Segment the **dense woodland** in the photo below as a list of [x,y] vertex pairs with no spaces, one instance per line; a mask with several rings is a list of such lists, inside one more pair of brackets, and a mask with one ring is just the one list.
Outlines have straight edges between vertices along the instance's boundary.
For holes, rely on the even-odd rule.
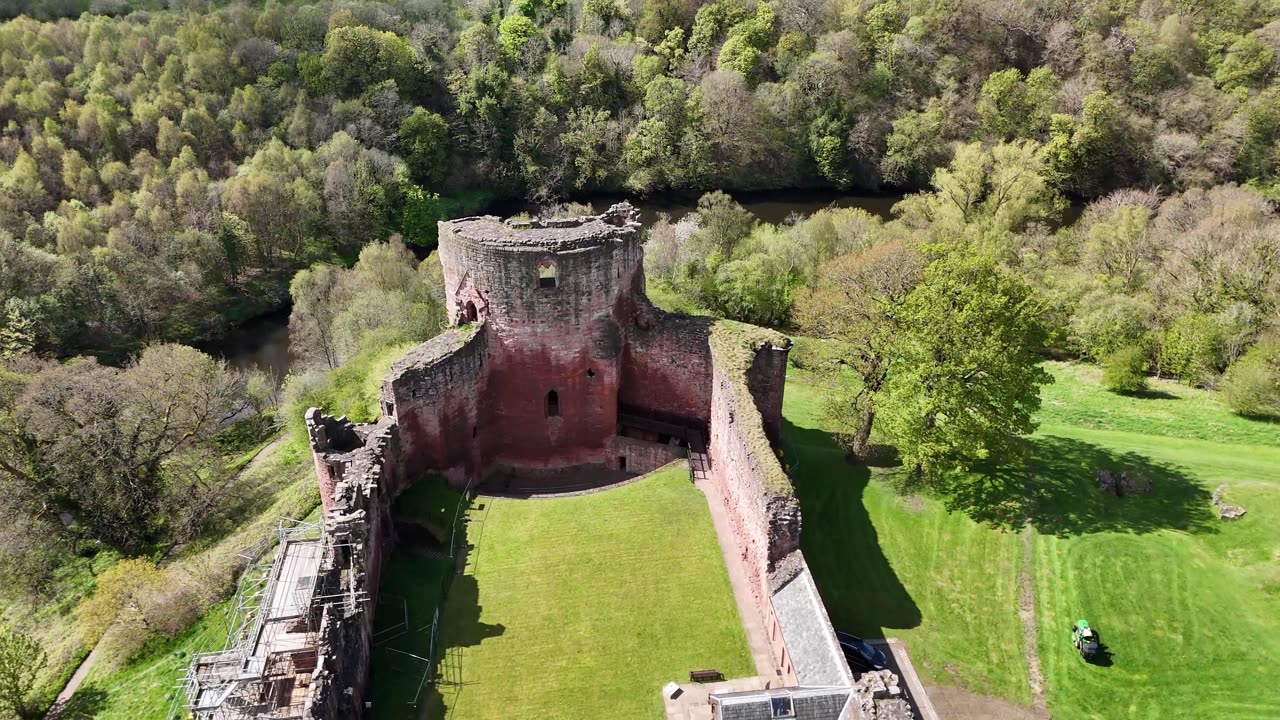
[[1070,198],[1095,198],[1128,186],[1168,194],[1237,182],[1275,200],[1280,156],[1280,2],[889,1],[891,2],[624,0],[481,2],[202,2],[198,0],[29,0],[16,6],[57,20],[14,19],[0,26],[0,287],[7,347],[64,356],[92,353],[119,361],[146,342],[201,337],[283,301],[293,272],[318,260],[353,260],[362,245],[398,232],[411,244],[431,245],[435,218],[489,195],[549,200],[597,192],[829,187],[865,191],[926,188],[962,142],[1035,141],[1047,183]]
[[[278,404],[275,386],[180,345],[292,301],[291,337],[300,370],[285,384],[282,415],[295,421],[344,364],[432,336],[444,322],[439,264],[432,256],[436,220],[512,197],[545,206],[547,214],[583,212],[567,200],[605,193],[700,195],[697,213],[650,227],[646,250],[650,294],[666,307],[745,320],[840,342],[796,346],[795,365],[855,378],[829,400],[854,457],[888,442],[918,482],[1018,451],[1018,438],[1033,429],[1045,353],[1104,364],[1110,389],[1140,394],[1150,373],[1216,389],[1242,415],[1280,416],[1280,341],[1275,328],[1280,232],[1280,1],[782,0],[609,0],[226,2],[194,0],[21,0],[0,10],[17,17],[0,23],[0,483],[9,499],[0,515],[0,577],[6,597],[42,598],[59,593],[59,578],[101,552],[149,556],[236,522],[235,457],[266,438],[257,414]],[[216,598],[136,590],[166,586],[150,560],[121,563],[102,578],[89,642],[130,611],[129,636],[176,631]],[[763,225],[732,198],[732,191],[806,188],[908,193],[887,222],[860,210],[832,210]],[[0,636],[0,655],[27,640]]]

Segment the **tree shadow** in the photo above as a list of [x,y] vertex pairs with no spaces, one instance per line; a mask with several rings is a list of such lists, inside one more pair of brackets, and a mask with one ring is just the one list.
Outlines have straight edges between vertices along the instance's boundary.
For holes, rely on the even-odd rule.
[[821,430],[801,427],[784,418],[784,435],[800,456],[793,480],[803,519],[801,546],[834,625],[839,629],[870,638],[885,637],[890,631],[917,627],[922,621],[921,611],[900,580],[882,551],[876,528],[863,503],[863,495],[872,475],[867,467],[850,464],[832,436]]
[[1181,397],[1165,391],[1148,388],[1143,390],[1116,392],[1119,395],[1138,399],[1155,400],[1179,400]]
[[[1008,529],[1018,529],[1029,522],[1039,533],[1064,536],[1101,532],[1148,533],[1165,528],[1198,533],[1216,533],[1208,490],[1180,468],[1131,452],[1119,452],[1079,440],[1046,435],[1029,441],[1026,462],[1019,465],[989,465],[972,473],[956,474],[945,479],[943,488],[948,509],[962,511],[977,521]],[[1103,469],[1151,480],[1150,492],[1120,496],[1099,488],[1097,473]]]
[[43,717],[47,720],[88,720],[95,717],[106,708],[108,693],[102,689],[92,686],[81,686],[70,699],[61,703],[54,703]]

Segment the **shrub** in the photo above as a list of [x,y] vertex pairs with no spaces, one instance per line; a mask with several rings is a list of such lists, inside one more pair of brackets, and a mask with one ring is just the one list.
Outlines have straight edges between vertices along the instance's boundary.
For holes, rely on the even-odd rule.
[[1146,372],[1148,364],[1145,351],[1139,346],[1126,346],[1112,353],[1106,357],[1103,364],[1104,368],[1102,381],[1105,388],[1115,393],[1134,393],[1143,391],[1147,388]]
[[1253,348],[1228,368],[1222,386],[1222,399],[1227,406],[1240,415],[1265,416],[1280,416],[1280,372],[1275,351],[1268,347],[1258,346]]
[[1159,346],[1160,371],[1176,375],[1186,385],[1204,384],[1211,381],[1215,373],[1221,369],[1223,346],[1222,331],[1212,316],[1203,314],[1193,314],[1179,318],[1161,334]]

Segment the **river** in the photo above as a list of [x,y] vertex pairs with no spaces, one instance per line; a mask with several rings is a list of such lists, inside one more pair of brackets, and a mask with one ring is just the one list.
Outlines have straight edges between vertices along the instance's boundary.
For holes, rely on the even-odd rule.
[[[219,340],[201,344],[201,349],[226,359],[234,368],[264,371],[282,379],[291,369],[292,359],[289,349],[288,324],[289,308],[284,308],[255,319],[229,332]],[[858,207],[884,219],[891,218],[891,208],[903,196],[899,195],[866,196],[814,191],[810,192],[766,192],[737,194],[734,198],[763,222],[779,224],[792,215],[807,216],[826,207]],[[615,202],[627,199],[638,208],[641,221],[647,226],[664,214],[674,220],[688,214],[696,208],[696,197],[626,198],[619,196],[594,198],[588,202],[598,213]],[[532,206],[516,204],[493,209],[496,214],[520,211],[537,211]]]

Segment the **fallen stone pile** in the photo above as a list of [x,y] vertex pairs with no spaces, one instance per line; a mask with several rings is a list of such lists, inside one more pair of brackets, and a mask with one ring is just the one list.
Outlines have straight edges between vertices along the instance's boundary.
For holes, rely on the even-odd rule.
[[867,720],[913,720],[914,716],[910,705],[906,700],[897,675],[888,669],[863,673],[854,686],[854,694],[860,705],[863,717]]
[[1097,471],[1097,481],[1100,489],[1120,497],[1127,495],[1143,495],[1149,493],[1152,488],[1152,481],[1147,477],[1139,473],[1123,470],[1118,472],[1107,469]]
[[1222,495],[1229,483],[1223,483],[1216,488],[1212,495],[1212,502],[1218,512],[1219,518],[1225,520],[1232,520],[1241,517],[1247,512],[1246,509],[1240,506],[1229,504],[1222,500]]

